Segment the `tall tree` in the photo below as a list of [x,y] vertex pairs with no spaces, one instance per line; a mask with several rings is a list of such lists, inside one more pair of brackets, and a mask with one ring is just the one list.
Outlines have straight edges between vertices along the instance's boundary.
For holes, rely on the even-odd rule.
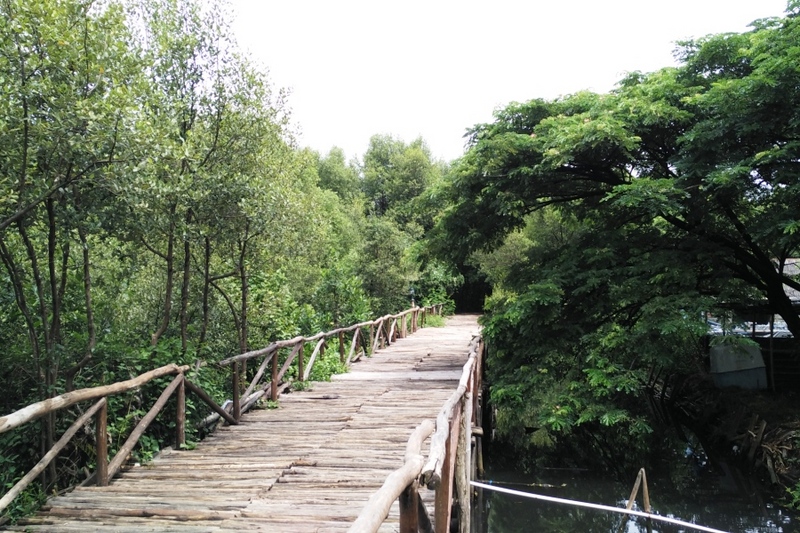
[[454,205],[442,223],[449,237],[457,239],[461,255],[473,249],[495,245],[511,230],[522,225],[527,214],[551,205],[580,216],[618,217],[620,225],[633,220],[645,225],[660,222],[668,224],[667,234],[694,244],[696,261],[712,259],[719,276],[737,278],[758,292],[785,320],[790,329],[800,338],[800,319],[787,294],[787,288],[800,289],[800,283],[783,268],[788,258],[798,253],[800,236],[796,230],[798,184],[794,162],[797,158],[796,70],[792,68],[798,20],[793,15],[784,19],[761,21],[749,34],[716,36],[683,45],[684,66],[648,74],[630,74],[611,95],[581,93],[553,101],[536,100],[523,104],[513,104],[496,114],[496,122],[476,127],[472,133],[472,147],[463,160],[454,181]]
[[[101,198],[118,185],[114,168],[130,139],[125,125],[131,120],[134,101],[128,87],[137,85],[137,63],[125,46],[127,32],[122,11],[117,4],[85,1],[43,0],[20,2],[10,0],[0,3],[0,74],[3,78],[0,102],[0,183],[4,188],[0,209],[0,254],[20,313],[27,328],[32,360],[25,370],[31,369],[41,396],[55,394],[65,353],[72,353],[62,326],[67,309],[64,301],[69,298],[70,262],[76,250],[82,250],[83,282],[86,328],[93,330],[89,253],[85,238],[98,210],[89,199]],[[91,339],[76,358],[67,357],[68,377],[86,363],[94,347]],[[53,421],[47,418],[43,443],[52,444]]]
[[435,231],[440,252],[456,261],[467,261],[476,250],[484,253],[476,259],[499,284],[489,304],[485,333],[496,350],[490,362],[494,385],[492,395],[506,430],[524,446],[532,441],[519,426],[533,429],[533,440],[542,446],[571,441],[559,436],[572,435],[612,463],[619,459],[617,438],[640,439],[649,432],[638,397],[651,366],[685,371],[699,360],[698,338],[707,330],[701,313],[722,305],[766,303],[783,318],[795,337],[800,339],[800,318],[789,293],[800,288],[800,281],[784,266],[800,252],[797,161],[800,135],[797,103],[800,72],[796,68],[800,5],[792,1],[787,18],[757,21],[748,33],[716,35],[680,45],[681,66],[647,74],[631,73],[609,94],[580,93],[557,99],[514,103],[497,112],[493,123],[476,126],[471,133],[471,146],[455,170],[449,188],[451,202]]

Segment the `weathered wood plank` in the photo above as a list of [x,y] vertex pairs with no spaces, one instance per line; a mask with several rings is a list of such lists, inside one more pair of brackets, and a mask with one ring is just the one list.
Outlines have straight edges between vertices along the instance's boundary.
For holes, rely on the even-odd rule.
[[[469,342],[478,329],[475,317],[454,317],[445,328],[425,328],[354,364],[352,373],[331,382],[311,384],[309,390],[281,395],[279,409],[249,411],[237,426],[224,426],[192,450],[167,450],[149,464],[127,469],[107,487],[84,487],[50,500],[41,514],[7,530],[68,532],[107,531],[115,533],[153,531],[189,533],[227,531],[268,531],[345,533],[370,497],[403,462],[404,451],[411,431],[424,420],[433,420],[458,386],[458,380],[469,351]],[[395,501],[380,531],[397,531],[399,508]],[[421,488],[420,494],[432,511],[433,492]]]

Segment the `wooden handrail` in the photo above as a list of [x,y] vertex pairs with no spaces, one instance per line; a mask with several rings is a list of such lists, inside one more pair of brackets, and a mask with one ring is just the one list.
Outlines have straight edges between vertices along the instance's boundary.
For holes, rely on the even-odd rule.
[[299,336],[292,339],[276,341],[263,348],[251,351],[221,360],[217,364],[221,366],[226,366],[237,361],[243,361],[262,356],[279,349],[293,346],[300,342],[314,343],[323,338],[328,338],[339,335],[339,333],[348,333],[360,328],[365,327],[375,326],[387,320],[395,320],[409,314],[430,310],[436,314],[440,314],[442,309],[442,304],[435,304],[424,308],[414,307],[396,314],[389,314],[371,321],[363,322],[346,327],[340,328],[325,332],[321,332],[309,337],[305,337]]
[[[118,472],[149,425],[162,410],[173,393],[177,392],[176,446],[184,444],[185,414],[185,388],[194,393],[220,417],[230,424],[236,424],[241,414],[256,402],[271,385],[273,399],[277,399],[279,391],[278,384],[288,370],[293,360],[298,359],[300,380],[307,379],[317,353],[324,350],[327,339],[336,336],[342,342],[345,333],[353,332],[350,354],[346,361],[348,365],[353,359],[362,328],[381,324],[376,340],[380,338],[386,343],[394,342],[394,335],[384,326],[387,320],[394,324],[399,317],[404,321],[410,313],[415,324],[420,308],[415,307],[400,313],[307,337],[298,336],[292,339],[273,342],[266,347],[220,361],[218,365],[230,365],[234,368],[232,414],[219,406],[203,389],[187,380],[184,375],[191,367],[171,364],[149,371],[128,380],[108,385],[71,391],[27,406],[0,418],[0,433],[6,432],[46,415],[89,400],[100,400],[79,417],[29,473],[25,476],[0,499],[0,513],[44,470],[92,416],[96,416],[97,470],[84,484],[93,482],[104,486]],[[155,379],[170,375],[176,376],[128,437],[111,462],[107,462],[107,397],[135,389]],[[258,356],[266,356],[264,361],[243,395],[245,401],[240,405],[239,366]],[[318,343],[307,367],[303,370],[303,347],[306,342]],[[279,372],[277,368],[278,354],[283,347],[293,349]],[[259,387],[259,383],[271,361],[272,365],[271,382]],[[426,308],[437,312],[437,305]],[[340,345],[340,357],[344,354],[344,347]],[[423,459],[419,456],[420,470]]]
[[97,411],[106,406],[106,399],[102,398],[73,423],[70,427],[55,444],[47,454],[38,462],[36,466],[10,489],[0,500],[0,511],[6,508],[50,463],[69,442],[79,429],[81,429]]
[[379,490],[372,495],[354,523],[348,528],[348,533],[373,533],[377,531],[388,515],[392,505],[400,496],[406,488],[414,482],[422,470],[424,458],[420,453],[422,444],[433,431],[434,425],[432,421],[426,419],[413,431],[407,443],[403,466],[389,475]]
[[50,398],[30,405],[6,416],[0,418],[0,434],[8,431],[42,416],[65,408],[80,402],[116,394],[137,388],[154,379],[168,375],[173,375],[187,371],[190,367],[170,364],[145,373],[126,381],[115,383],[111,385],[81,389]]
[[461,400],[468,390],[481,353],[479,353],[480,341],[472,340],[468,361],[464,366],[458,387],[445,404],[437,417],[436,430],[432,437],[429,457],[422,474],[421,483],[435,490],[440,484],[442,471],[445,461],[447,440],[452,431],[452,424],[460,412]]
[[[469,497],[467,465],[463,457],[460,465],[456,465],[456,454],[467,455],[472,431],[471,425],[476,416],[480,389],[484,350],[482,338],[476,335],[470,344],[468,360],[464,365],[457,389],[445,403],[437,416],[435,430],[431,435],[430,451],[427,462],[419,469],[408,458],[408,450],[405,465],[390,475],[380,490],[372,496],[347,533],[376,533],[387,516],[389,507],[396,499],[400,499],[400,531],[432,531],[425,509],[417,492],[418,483],[436,491],[435,524],[446,524],[441,530],[449,530],[453,484],[458,475],[460,487],[459,498],[463,505]],[[462,520],[468,520],[469,510],[462,507]],[[398,487],[401,479],[407,483],[404,487]],[[416,472],[415,476],[409,477],[410,472]]]

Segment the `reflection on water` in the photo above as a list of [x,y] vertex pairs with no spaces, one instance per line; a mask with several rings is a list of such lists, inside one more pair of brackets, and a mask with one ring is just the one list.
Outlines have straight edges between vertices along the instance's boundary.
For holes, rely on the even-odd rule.
[[[755,483],[732,469],[722,466],[712,472],[678,468],[663,475],[647,472],[652,512],[684,521],[734,533],[782,533],[800,531],[800,520],[774,505],[766,502]],[[479,505],[475,506],[476,517],[474,521],[476,533],[563,532],[609,533],[614,532],[636,533],[649,531],[645,519],[631,517],[624,525],[622,515],[539,501],[477,489]],[[536,476],[525,476],[515,472],[503,471],[487,471],[486,477],[495,484],[516,490],[619,507],[625,507],[634,479],[627,485],[594,476],[590,473],[567,470],[547,470]],[[689,530],[671,524],[653,523],[652,532],[675,533]],[[641,510],[641,497],[633,509]]]

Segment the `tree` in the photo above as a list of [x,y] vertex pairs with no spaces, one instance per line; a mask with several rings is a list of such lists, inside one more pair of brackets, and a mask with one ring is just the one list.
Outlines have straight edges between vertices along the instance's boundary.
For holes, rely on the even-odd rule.
[[[91,268],[88,235],[94,232],[102,201],[119,182],[118,166],[131,137],[126,130],[135,109],[130,86],[135,86],[138,75],[137,63],[125,46],[127,32],[121,7],[112,3],[42,0],[30,2],[5,1],[0,4],[0,75],[3,79],[0,111],[0,184],[4,188],[0,202],[0,255],[7,277],[7,288],[13,293],[19,320],[27,330],[29,360],[22,360],[20,375],[28,376],[41,397],[55,394],[62,374],[66,374],[68,388],[75,373],[89,361],[96,341],[91,293]],[[84,307],[85,345],[65,331],[66,317]],[[50,416],[45,420],[42,446],[53,443],[54,422]],[[71,261],[81,264],[82,276],[72,276]],[[77,280],[80,289],[70,289]]]
[[614,460],[614,438],[639,439],[649,431],[638,398],[650,367],[686,370],[698,359],[698,339],[705,330],[701,313],[724,305],[766,302],[783,317],[795,337],[800,337],[800,319],[786,290],[800,288],[799,282],[783,269],[787,259],[800,253],[798,228],[798,99],[797,41],[800,25],[795,4],[786,18],[758,21],[749,33],[712,36],[680,45],[681,66],[648,74],[630,73],[610,94],[579,93],[558,99],[513,103],[495,114],[495,122],[476,126],[471,133],[471,146],[455,170],[449,189],[451,201],[436,230],[439,252],[459,262],[482,250],[477,259],[500,286],[490,301],[485,333],[495,350],[490,366],[494,382],[492,396],[509,433],[528,444],[520,425],[536,428],[533,435],[538,444],[552,444],[559,435],[583,435],[582,443]]
[[361,194],[361,185],[357,169],[354,163],[348,165],[345,160],[345,153],[339,148],[333,147],[326,156],[318,158],[317,171],[319,179],[319,186],[324,189],[330,190],[336,193],[342,200],[349,201],[355,200]]
[[785,319],[790,329],[800,338],[800,322],[785,289],[800,289],[800,283],[782,270],[785,260],[798,252],[796,163],[797,151],[796,71],[793,67],[797,18],[761,21],[752,32],[740,35],[721,35],[682,45],[683,67],[648,74],[632,73],[609,95],[581,93],[553,101],[536,100],[523,104],[513,104],[496,114],[496,122],[474,128],[471,148],[464,158],[454,180],[454,205],[442,223],[449,237],[458,239],[457,256],[473,249],[496,246],[509,231],[524,224],[526,215],[551,205],[580,217],[596,214],[618,218],[620,224],[635,221],[646,226],[661,221],[669,225],[665,233],[694,244],[697,260],[713,258],[717,275],[739,279],[757,291]]
[[402,226],[416,220],[413,201],[417,198],[441,176],[441,168],[435,164],[424,141],[419,138],[409,144],[385,135],[375,135],[370,140],[370,145],[364,155],[363,170],[363,190],[370,204],[371,212],[379,216],[388,216]]

